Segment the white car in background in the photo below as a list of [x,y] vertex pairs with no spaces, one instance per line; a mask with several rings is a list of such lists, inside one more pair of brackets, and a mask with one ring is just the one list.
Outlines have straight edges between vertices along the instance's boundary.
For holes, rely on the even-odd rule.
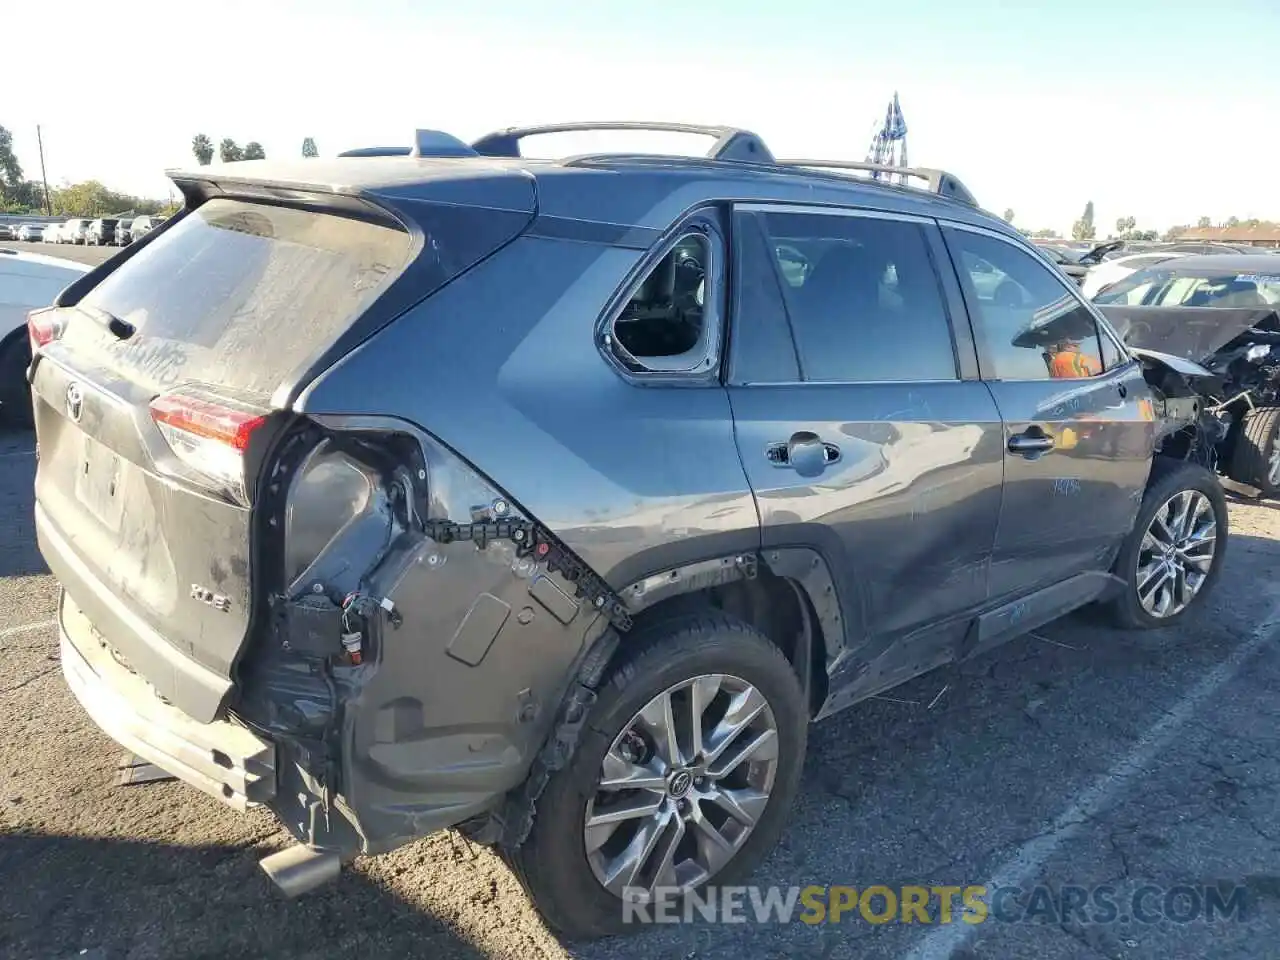
[[85,244],[90,220],[75,218],[63,223],[59,232],[59,243]]
[[1105,288],[1127,277],[1136,271],[1166,260],[1189,255],[1184,252],[1163,250],[1131,254],[1102,262],[1090,268],[1081,282],[1081,291],[1086,298],[1091,299]]
[[56,243],[60,242],[61,223],[51,223],[46,225],[41,240],[45,243]]
[[30,397],[25,375],[31,360],[31,348],[27,327],[27,315],[32,310],[52,304],[62,290],[89,270],[89,266],[59,258],[10,250],[0,251],[0,419],[9,424],[28,425],[32,416]]

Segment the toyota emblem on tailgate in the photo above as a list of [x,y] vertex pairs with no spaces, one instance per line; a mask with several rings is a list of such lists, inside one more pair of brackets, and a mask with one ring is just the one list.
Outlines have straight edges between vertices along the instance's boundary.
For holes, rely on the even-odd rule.
[[73,422],[79,422],[83,411],[83,394],[79,384],[73,381],[68,384],[66,391],[66,406],[67,414]]

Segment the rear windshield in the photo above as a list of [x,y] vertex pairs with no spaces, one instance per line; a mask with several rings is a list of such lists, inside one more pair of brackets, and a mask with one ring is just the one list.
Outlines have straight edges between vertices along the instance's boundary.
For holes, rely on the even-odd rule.
[[394,228],[332,214],[230,199],[213,199],[199,207],[156,238],[88,293],[80,302],[121,318],[137,329],[127,341],[108,342],[108,351],[120,372],[164,389],[189,379],[224,385],[266,396],[328,346],[358,317],[367,302],[403,265],[411,248],[408,234]]

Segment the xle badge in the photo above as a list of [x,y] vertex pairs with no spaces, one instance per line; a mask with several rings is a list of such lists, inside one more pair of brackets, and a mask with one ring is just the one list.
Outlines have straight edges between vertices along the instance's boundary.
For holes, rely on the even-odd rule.
[[192,584],[190,590],[190,596],[218,610],[225,612],[229,611],[231,606],[230,598],[224,595],[217,594],[197,584]]

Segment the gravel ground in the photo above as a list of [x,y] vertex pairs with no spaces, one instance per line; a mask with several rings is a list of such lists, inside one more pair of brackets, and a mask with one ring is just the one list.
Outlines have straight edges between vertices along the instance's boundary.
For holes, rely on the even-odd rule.
[[[0,940],[2,957],[184,958],[213,956],[507,958],[743,957],[1068,958],[1271,957],[1280,934],[1280,728],[1274,690],[1280,687],[1280,510],[1269,504],[1234,502],[1229,562],[1214,601],[1181,630],[1135,635],[1110,630],[1081,615],[1067,619],[944,676],[928,676],[814,727],[801,795],[782,843],[753,879],[759,884],[946,885],[1116,887],[1117,917],[1107,924],[1040,914],[1030,922],[936,925],[866,922],[855,911],[838,924],[678,925],[593,944],[560,944],[541,924],[515,880],[496,857],[446,833],[347,870],[339,881],[294,903],[277,897],[255,864],[287,839],[266,814],[242,816],[177,783],[113,787],[120,751],[94,727],[68,693],[59,674],[54,630],[55,588],[33,544],[30,515],[34,460],[30,435],[0,436],[0,729]],[[1239,884],[1247,891],[1243,916],[1213,924],[1131,916],[1129,894],[1137,884],[1170,887]],[[1158,893],[1145,901],[1149,913],[1164,902]]]
[[0,240],[0,248],[14,249],[19,251],[35,253],[47,256],[63,258],[87,264],[95,265],[103,262],[124,248],[109,246],[87,246],[68,244],[47,244]]

